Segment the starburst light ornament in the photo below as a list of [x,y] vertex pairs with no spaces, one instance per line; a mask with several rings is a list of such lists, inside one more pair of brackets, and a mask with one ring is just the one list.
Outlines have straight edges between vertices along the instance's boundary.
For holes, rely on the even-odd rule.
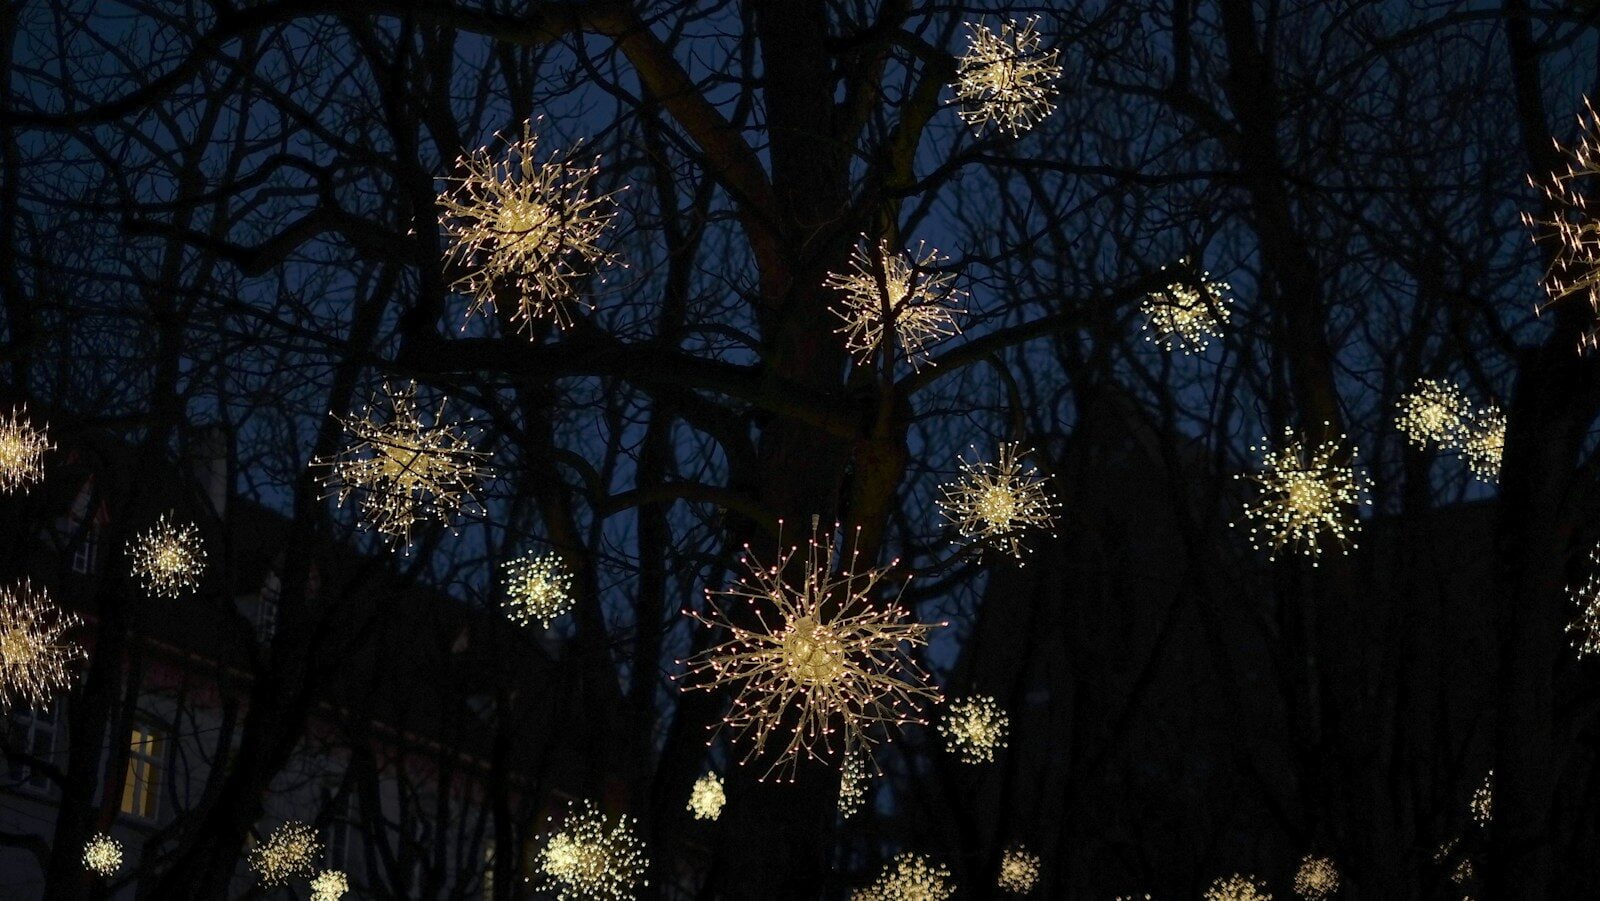
[[844,335],[846,346],[860,365],[869,363],[888,333],[892,332],[902,354],[915,368],[926,356],[927,348],[943,338],[959,333],[957,319],[965,293],[955,286],[956,273],[939,271],[937,266],[949,260],[920,243],[915,255],[892,252],[885,240],[874,246],[859,243],[852,253],[849,272],[828,274],[823,286],[839,290],[843,296],[843,305],[830,310],[845,323],[835,332]]
[[310,885],[311,892],[310,901],[340,901],[349,890],[348,876],[342,871],[336,870],[325,870],[320,872],[311,880]]
[[943,516],[954,525],[962,538],[998,548],[1021,560],[1026,548],[1020,539],[1029,529],[1047,529],[1053,525],[1054,501],[1048,491],[1045,477],[1031,464],[1025,467],[1019,459],[1029,453],[1012,442],[1001,442],[996,462],[961,457],[958,462],[962,475],[955,481],[941,486],[942,497],[937,500]]
[[49,705],[56,692],[70,684],[69,667],[85,659],[83,648],[65,638],[66,632],[80,624],[78,617],[53,603],[44,589],[34,590],[28,581],[0,589],[0,716],[14,709],[43,709]]
[[54,447],[47,438],[48,426],[35,427],[29,422],[25,405],[14,409],[7,415],[0,415],[0,494],[21,490],[25,492],[29,485],[43,479],[43,454]]
[[969,38],[966,52],[959,58],[954,89],[962,121],[979,131],[990,125],[1015,137],[1027,131],[1053,111],[1061,70],[1056,49],[1043,50],[1041,36],[1036,32],[1037,16],[1020,23],[1012,19],[994,30],[983,24],[966,23]]
[[1005,849],[1002,855],[997,884],[1002,890],[1016,894],[1025,894],[1034,890],[1038,884],[1041,872],[1041,861],[1038,855],[1031,853],[1021,846]]
[[1204,901],[1271,901],[1272,896],[1264,882],[1254,877],[1241,874],[1235,874],[1216,879],[1207,889],[1203,895]]
[[[1594,176],[1600,175],[1600,116],[1586,98],[1585,113],[1579,115],[1580,137],[1573,146],[1555,145],[1568,166],[1564,173],[1552,173],[1542,186],[1530,176],[1530,183],[1543,188],[1554,217],[1544,221],[1524,212],[1523,221],[1533,232],[1534,242],[1551,242],[1555,247],[1544,282],[1549,302],[1537,308],[1540,312],[1552,305],[1571,300],[1586,302],[1594,315],[1600,316],[1600,225],[1589,209],[1589,196],[1593,191]],[[1592,325],[1579,338],[1579,352],[1600,346],[1600,328]]]
[[573,576],[556,553],[536,554],[531,552],[507,562],[504,567],[506,599],[503,604],[508,616],[522,626],[539,621],[547,629],[553,620],[569,611],[574,604],[571,588]]
[[204,569],[207,555],[197,525],[191,522],[179,523],[162,514],[154,526],[138,534],[129,542],[127,550],[131,560],[131,572],[145,590],[155,596],[174,598],[197,588]]
[[[1212,338],[1220,338],[1231,315],[1231,286],[1226,282],[1210,280],[1210,272],[1202,271],[1198,277],[1187,276],[1169,283],[1162,289],[1144,296],[1140,309],[1146,319],[1144,327],[1146,339],[1156,343],[1166,350],[1181,350],[1186,355],[1203,352]],[[1180,269],[1188,270],[1190,262],[1186,259],[1180,262]]]
[[1568,586],[1568,595],[1576,611],[1576,617],[1565,629],[1571,635],[1579,658],[1600,654],[1600,543],[1590,550],[1588,558],[1589,564],[1588,573],[1582,585]]
[[1470,807],[1473,818],[1481,826],[1487,826],[1492,822],[1493,814],[1493,797],[1494,791],[1493,778],[1494,774],[1492,768],[1487,774],[1482,784],[1475,790],[1470,803]]
[[82,862],[88,871],[105,878],[114,877],[121,867],[123,862],[123,851],[120,843],[105,833],[98,833],[89,839],[84,848]]
[[1461,444],[1461,453],[1470,469],[1479,480],[1492,483],[1498,483],[1506,436],[1507,420],[1503,412],[1493,403],[1484,409],[1477,411],[1468,423]]
[[859,547],[837,561],[832,533],[819,540],[814,533],[803,561],[798,559],[798,548],[791,548],[771,568],[759,565],[746,547],[743,562],[751,575],[720,591],[707,591],[707,612],[683,611],[709,629],[728,631],[729,639],[687,660],[687,675],[695,679],[690,689],[733,689],[732,705],[721,723],[751,745],[742,764],[764,756],[781,742],[763,779],[779,771],[792,780],[799,758],[822,759],[844,749],[871,746],[877,729],[926,722],[916,710],[921,702],[943,699],[909,651],[927,643],[928,633],[937,625],[905,621],[909,615],[895,597],[879,600],[880,586],[896,563],[869,569],[859,558]]
[[387,411],[380,413],[372,403],[359,415],[341,421],[347,434],[355,440],[334,457],[314,460],[312,465],[329,470],[323,482],[342,506],[354,496],[363,526],[377,530],[385,539],[409,546],[413,527],[421,520],[435,520],[450,526],[456,515],[477,510],[476,487],[491,474],[486,464],[490,455],[475,450],[470,441],[444,417],[448,401],[443,399],[431,423],[424,420],[417,407],[415,382],[398,388],[387,383],[383,385]]
[[283,886],[292,877],[311,873],[318,858],[322,852],[322,845],[315,830],[307,824],[290,820],[279,826],[260,844],[249,851],[249,866],[257,875],[261,884],[267,887]]
[[648,860],[642,843],[635,834],[632,821],[625,816],[611,823],[590,801],[572,803],[559,827],[547,840],[537,859],[537,866],[543,877],[541,888],[555,893],[558,901],[623,901],[634,898],[638,889],[647,885]]
[[696,819],[715,820],[720,816],[726,800],[722,778],[714,772],[707,772],[697,779],[693,785],[686,809],[693,814]]
[[871,760],[869,751],[862,749],[853,749],[846,752],[841,768],[841,778],[838,805],[839,812],[844,819],[850,819],[864,807],[870,785],[870,772]]
[[1335,864],[1329,858],[1307,854],[1300,862],[1294,878],[1294,891],[1306,901],[1324,901],[1338,891],[1341,883],[1341,876]]
[[524,122],[521,140],[507,142],[502,158],[485,146],[459,158],[456,167],[463,172],[455,188],[439,195],[441,226],[453,243],[448,257],[467,272],[452,286],[472,296],[469,315],[487,313],[507,291],[515,293],[516,308],[510,319],[526,329],[537,320],[550,319],[560,326],[571,325],[570,303],[579,302],[578,282],[599,268],[617,262],[616,256],[602,248],[600,239],[615,215],[614,194],[593,194],[591,186],[599,165],[576,162],[577,147],[541,161],[534,121]]
[[948,749],[964,763],[975,764],[993,762],[998,750],[1006,747],[1009,730],[1009,717],[993,697],[975,695],[953,701],[947,707],[943,717],[938,724],[938,730],[944,737]]
[[951,872],[946,866],[934,862],[924,855],[906,852],[897,855],[884,869],[876,881],[866,888],[851,894],[852,901],[945,901],[955,896],[956,887],[951,881]]
[[1422,446],[1432,443],[1445,447],[1455,447],[1465,435],[1471,410],[1466,398],[1454,383],[1434,379],[1420,379],[1410,392],[1402,395],[1397,404],[1399,411],[1395,424],[1413,445]]
[[[1314,567],[1328,545],[1337,545],[1345,552],[1355,545],[1353,536],[1361,526],[1355,511],[1361,503],[1371,503],[1366,496],[1371,483],[1344,461],[1340,449],[1344,434],[1310,448],[1286,427],[1283,447],[1253,446],[1250,451],[1262,454],[1260,472],[1235,475],[1255,482],[1260,487],[1257,499],[1244,507],[1252,546],[1269,549],[1269,560],[1288,549],[1309,556]],[[1358,449],[1352,446],[1347,459],[1354,460]]]

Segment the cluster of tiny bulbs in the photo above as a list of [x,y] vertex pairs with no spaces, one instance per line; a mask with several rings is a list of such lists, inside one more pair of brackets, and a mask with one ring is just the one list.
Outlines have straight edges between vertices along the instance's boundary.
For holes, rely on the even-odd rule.
[[574,603],[571,587],[573,576],[556,553],[535,554],[531,552],[507,561],[504,566],[504,583],[506,597],[503,604],[509,617],[523,626],[537,621],[546,628],[557,618],[569,611]]
[[[1593,176],[1600,174],[1600,116],[1586,98],[1585,113],[1578,117],[1581,139],[1570,148],[1557,143],[1557,150],[1568,163],[1565,172],[1555,173],[1542,185],[1551,209],[1557,211],[1550,220],[1540,220],[1524,212],[1523,220],[1533,233],[1535,242],[1549,241],[1555,246],[1544,282],[1550,305],[1573,299],[1587,302],[1593,314],[1600,316],[1600,224],[1589,210]],[[1600,345],[1600,328],[1591,327],[1580,337],[1579,350],[1592,350]]]
[[1204,901],[1271,901],[1272,896],[1265,882],[1251,875],[1233,874],[1213,881],[1203,894]]
[[1005,891],[1016,894],[1025,894],[1031,892],[1038,884],[1041,874],[1041,860],[1039,856],[1030,852],[1023,845],[1005,849],[1002,855],[997,881],[998,887]]
[[906,852],[896,855],[871,885],[852,894],[851,901],[944,901],[955,896],[956,890],[950,869],[921,854]]
[[1475,821],[1481,826],[1487,826],[1492,822],[1493,816],[1494,782],[1494,774],[1492,768],[1486,775],[1483,782],[1475,789],[1470,804],[1470,810]]
[[94,835],[86,842],[82,856],[83,865],[88,871],[105,878],[114,877],[123,864],[123,850],[121,844],[103,831]]
[[1459,452],[1473,474],[1482,481],[1497,483],[1505,439],[1506,419],[1502,411],[1492,402],[1482,409],[1474,410],[1462,391],[1453,383],[1432,379],[1420,379],[1412,389],[1398,400],[1397,426],[1410,442],[1420,447],[1432,445]]
[[178,522],[163,513],[154,525],[134,537],[128,544],[127,552],[131,560],[131,573],[144,589],[154,596],[176,598],[197,588],[206,563],[206,551],[197,525],[192,522]]
[[1055,502],[1048,489],[1045,477],[1031,464],[1024,465],[1020,459],[1029,453],[1014,442],[1001,442],[996,461],[959,458],[960,478],[941,487],[942,497],[937,500],[942,513],[963,539],[1003,550],[1020,559],[1027,549],[1020,539],[1031,530],[1051,528]]
[[697,779],[692,787],[687,809],[696,819],[715,820],[719,818],[726,801],[722,777],[713,772],[707,772]]
[[842,293],[844,306],[831,310],[844,324],[835,332],[844,335],[846,348],[864,365],[884,344],[885,335],[892,332],[901,351],[914,368],[925,358],[927,349],[943,338],[959,333],[958,321],[964,292],[955,286],[956,273],[940,271],[939,265],[948,261],[937,252],[920,244],[915,255],[892,252],[886,240],[874,245],[863,243],[852,252],[850,272],[829,274],[823,284]]
[[284,885],[293,877],[311,874],[322,851],[322,845],[315,830],[307,824],[296,821],[288,821],[279,826],[263,841],[250,850],[248,857],[249,868],[256,873],[261,886],[270,888]]
[[1296,437],[1293,429],[1285,428],[1283,446],[1275,449],[1265,444],[1251,447],[1251,451],[1262,455],[1260,471],[1236,476],[1257,483],[1258,497],[1243,508],[1253,546],[1268,549],[1270,560],[1286,551],[1303,553],[1315,567],[1321,554],[1332,544],[1346,552],[1355,545],[1354,536],[1361,526],[1356,511],[1361,503],[1372,503],[1366,495],[1371,483],[1348,462],[1355,459],[1357,448],[1343,452],[1344,434],[1312,445]]
[[626,816],[611,821],[590,801],[570,804],[564,817],[551,833],[539,855],[537,865],[542,877],[541,888],[555,893],[558,901],[621,901],[632,898],[637,889],[647,884],[648,859],[642,842],[635,833],[633,821]]
[[1324,901],[1334,895],[1341,886],[1341,874],[1333,861],[1325,856],[1307,855],[1301,860],[1294,877],[1294,891],[1306,901]]
[[52,602],[44,589],[34,589],[30,582],[24,581],[17,585],[0,587],[0,715],[14,708],[41,708],[48,705],[55,693],[70,683],[69,667],[86,658],[83,649],[65,637],[67,632],[80,624],[79,618]]
[[1579,659],[1600,653],[1600,544],[1597,544],[1588,555],[1588,571],[1582,584],[1568,587],[1568,594],[1576,610],[1576,618],[1565,628],[1572,636]]
[[26,406],[14,408],[9,414],[0,415],[0,493],[25,492],[29,486],[43,478],[43,455],[53,447],[48,438],[48,426],[34,427],[28,419]]
[[335,870],[325,870],[316,874],[310,882],[310,901],[340,901],[349,890],[349,881],[347,876],[343,871]]
[[993,762],[999,749],[1006,748],[1009,731],[1009,717],[993,697],[974,695],[950,702],[938,727],[952,753],[956,754],[963,763],[976,764]]
[[[1181,350],[1185,355],[1203,352],[1212,338],[1220,338],[1231,313],[1231,286],[1225,282],[1211,280],[1209,272],[1202,271],[1197,277],[1189,276],[1167,284],[1163,289],[1146,295],[1139,308],[1146,319],[1144,327],[1146,338],[1167,350]],[[1180,268],[1188,270],[1189,262],[1187,258],[1180,262]]]

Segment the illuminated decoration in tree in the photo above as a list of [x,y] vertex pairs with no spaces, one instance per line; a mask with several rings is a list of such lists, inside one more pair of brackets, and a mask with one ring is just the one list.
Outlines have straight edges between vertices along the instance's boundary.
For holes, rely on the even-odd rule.
[[561,326],[572,324],[568,304],[579,299],[576,283],[596,269],[617,260],[598,243],[616,213],[611,194],[591,195],[591,185],[599,166],[576,163],[577,147],[540,162],[533,120],[524,123],[522,139],[507,143],[504,158],[496,158],[487,146],[458,158],[457,167],[464,172],[455,188],[439,195],[441,226],[453,242],[448,258],[469,271],[451,286],[472,296],[469,314],[487,314],[501,291],[515,290],[518,305],[511,319],[525,329],[536,320],[549,318]]
[[1294,878],[1294,891],[1307,901],[1323,901],[1338,891],[1341,883],[1341,876],[1333,861],[1325,857],[1307,855],[1302,859]]
[[36,428],[28,421],[25,406],[13,409],[9,415],[0,415],[0,494],[21,490],[25,492],[30,484],[43,479],[43,454],[54,447],[47,438],[47,427]]
[[[1340,445],[1346,436],[1324,442],[1311,450],[1286,427],[1284,448],[1251,447],[1252,452],[1262,454],[1261,471],[1235,477],[1256,482],[1260,489],[1258,499],[1244,508],[1253,547],[1269,547],[1269,559],[1274,559],[1287,548],[1310,557],[1314,567],[1327,544],[1337,544],[1346,552],[1355,545],[1352,535],[1361,528],[1355,510],[1363,500],[1370,483],[1350,466],[1340,462]],[[1349,459],[1354,460],[1358,449],[1351,447]]]
[[1487,826],[1492,822],[1493,814],[1493,770],[1491,769],[1486,776],[1483,783],[1475,790],[1470,803],[1471,812],[1475,821],[1481,826]]
[[1030,129],[1053,111],[1061,70],[1056,49],[1041,50],[1041,36],[1035,30],[1037,16],[1019,24],[1013,19],[995,30],[980,24],[967,23],[969,41],[967,51],[959,58],[954,89],[962,120],[977,131],[991,124],[1014,137]]
[[135,536],[128,545],[132,574],[145,590],[156,596],[175,598],[198,587],[207,556],[197,525],[193,523],[179,523],[169,520],[167,514],[161,514],[154,526]]
[[1006,747],[1009,730],[1009,717],[993,697],[977,695],[952,701],[937,727],[946,740],[947,748],[965,763],[974,764],[993,762],[998,750]]
[[697,779],[692,788],[687,808],[696,819],[715,820],[720,816],[726,800],[722,778],[714,772],[707,772]]
[[995,545],[1020,559],[1026,549],[1019,539],[1030,528],[1046,529],[1053,525],[1054,501],[1046,488],[1046,479],[1030,463],[1025,471],[1019,459],[1029,452],[1019,451],[1017,443],[1001,442],[996,463],[959,458],[960,479],[941,486],[943,496],[938,501],[942,513],[964,539]]
[[1463,885],[1471,881],[1476,875],[1471,857],[1462,857],[1451,873],[1451,880],[1459,885]]
[[954,286],[957,274],[936,269],[948,259],[920,243],[915,257],[890,251],[885,240],[872,249],[859,244],[852,253],[850,273],[829,273],[823,285],[843,293],[843,307],[831,309],[845,324],[835,332],[845,336],[846,346],[860,364],[868,363],[885,338],[886,325],[892,329],[901,350],[915,368],[926,355],[926,349],[941,339],[959,333],[956,319],[964,292]]
[[412,527],[420,520],[434,519],[448,525],[454,516],[476,501],[473,492],[479,482],[491,475],[485,464],[489,455],[474,450],[469,439],[444,422],[447,402],[443,399],[431,426],[419,414],[415,399],[415,382],[399,389],[385,383],[388,415],[378,416],[370,405],[361,415],[341,422],[354,442],[333,458],[313,460],[313,465],[330,469],[323,485],[334,487],[341,507],[354,495],[363,524],[390,539],[410,545]]
[[[1231,314],[1230,284],[1211,280],[1209,272],[1202,272],[1198,278],[1171,282],[1161,290],[1148,294],[1141,303],[1141,311],[1146,318],[1146,339],[1155,342],[1168,351],[1181,349],[1185,355],[1204,351],[1212,338],[1220,338]],[[1187,269],[1189,264],[1186,258],[1179,266]]]
[[1568,587],[1568,594],[1577,610],[1577,618],[1566,627],[1566,631],[1572,634],[1579,659],[1600,653],[1600,544],[1597,544],[1589,553],[1589,572],[1582,586]]
[[838,806],[841,816],[845,819],[851,818],[863,808],[867,797],[870,780],[870,752],[863,749],[846,751],[841,770],[841,779]]
[[249,866],[257,874],[262,885],[268,887],[282,886],[293,876],[311,873],[323,849],[316,832],[311,826],[301,822],[289,821],[275,829],[264,842],[249,850]]
[[89,839],[85,845],[82,857],[83,864],[87,870],[99,876],[109,878],[116,875],[123,863],[123,850],[121,844],[106,833],[98,833]]
[[70,683],[68,667],[86,658],[79,645],[65,639],[65,633],[81,623],[78,617],[53,603],[44,588],[35,592],[28,581],[19,585],[0,588],[0,715],[15,707],[21,709],[41,709],[47,707],[55,693]]
[[943,865],[935,863],[925,856],[908,852],[899,854],[885,868],[873,884],[852,894],[852,901],[945,901],[955,896],[956,887],[951,881],[951,871]]
[[1506,435],[1507,419],[1499,408],[1492,404],[1487,408],[1477,411],[1468,425],[1462,443],[1461,452],[1469,468],[1479,480],[1492,483],[1498,483]]
[[1271,901],[1272,896],[1265,883],[1252,876],[1235,874],[1230,876],[1218,878],[1209,886],[1202,896],[1205,901]]
[[722,723],[738,738],[752,740],[742,764],[767,754],[775,737],[783,743],[763,778],[785,769],[790,779],[801,755],[816,760],[835,752],[834,735],[839,732],[843,749],[871,746],[873,728],[926,723],[915,711],[919,701],[943,700],[908,650],[925,643],[934,624],[903,622],[909,612],[894,599],[877,602],[873,599],[895,562],[883,568],[864,568],[857,549],[834,571],[835,546],[831,535],[819,541],[814,533],[797,583],[784,579],[797,562],[798,548],[791,548],[774,567],[761,567],[746,548],[742,561],[751,575],[720,591],[707,591],[707,613],[683,611],[710,629],[729,631],[728,640],[688,660],[688,675],[704,678],[690,688],[711,690],[729,686],[736,692]]
[[1425,446],[1430,442],[1446,447],[1455,446],[1464,436],[1471,413],[1469,403],[1457,386],[1449,382],[1431,379],[1420,379],[1411,391],[1398,400],[1399,413],[1395,424],[1410,442],[1418,446]]
[[538,621],[547,629],[553,620],[569,611],[575,603],[571,593],[572,575],[565,567],[558,555],[552,552],[541,555],[529,553],[509,561],[504,565],[506,598],[504,605],[508,616],[520,625],[526,625]]
[[1037,887],[1041,873],[1041,859],[1021,846],[1005,849],[1002,855],[997,883],[1000,888],[1010,893],[1023,894],[1029,893]]
[[311,880],[310,885],[311,892],[310,901],[339,901],[349,890],[348,878],[343,871],[335,870],[325,870],[320,872]]
[[[1557,143],[1557,149],[1567,162],[1566,173],[1552,173],[1543,189],[1556,213],[1552,220],[1539,220],[1524,212],[1523,221],[1534,233],[1534,242],[1549,241],[1556,245],[1544,282],[1549,301],[1538,310],[1573,298],[1587,302],[1593,312],[1600,316],[1600,223],[1592,216],[1588,206],[1593,177],[1600,173],[1600,117],[1586,99],[1586,111],[1578,119],[1582,134],[1577,144],[1569,147]],[[1600,329],[1592,328],[1579,337],[1579,351],[1600,347]]]
[[541,888],[555,893],[558,901],[622,901],[633,898],[637,889],[646,885],[648,863],[643,844],[635,835],[631,819],[623,817],[611,824],[590,801],[571,804],[560,828],[549,837],[537,860],[538,869],[545,876]]

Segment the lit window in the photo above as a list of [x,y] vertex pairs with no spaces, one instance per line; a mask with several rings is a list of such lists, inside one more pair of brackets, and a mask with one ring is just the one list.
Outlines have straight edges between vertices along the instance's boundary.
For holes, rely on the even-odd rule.
[[121,808],[122,812],[153,821],[157,815],[166,737],[158,730],[147,724],[136,724],[131,733],[130,750]]

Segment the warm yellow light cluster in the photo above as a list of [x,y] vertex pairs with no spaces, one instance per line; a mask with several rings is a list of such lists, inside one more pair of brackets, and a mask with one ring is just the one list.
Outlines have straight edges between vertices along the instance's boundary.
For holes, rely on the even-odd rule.
[[29,421],[25,406],[15,408],[8,414],[0,416],[0,494],[21,490],[25,492],[29,485],[43,479],[43,454],[54,447],[47,438],[47,426],[36,428]]
[[717,820],[726,802],[723,779],[714,772],[707,772],[697,779],[693,785],[687,807],[696,819]]
[[123,863],[123,850],[121,844],[106,833],[98,833],[90,838],[85,845],[82,857],[82,862],[88,871],[105,878],[109,878],[116,875]]
[[1037,16],[1020,23],[1012,19],[994,30],[982,24],[967,23],[969,41],[967,51],[959,58],[954,89],[962,121],[978,130],[990,125],[1015,136],[1027,131],[1053,111],[1061,70],[1056,49],[1043,50],[1041,36],[1036,32]]
[[995,463],[979,459],[969,461],[963,456],[958,462],[962,475],[955,481],[941,486],[942,497],[937,500],[943,516],[954,525],[962,538],[1002,548],[1020,559],[1026,549],[1020,538],[1030,529],[1046,529],[1053,525],[1054,500],[1047,489],[1046,479],[1031,464],[1025,469],[1019,458],[1028,454],[1013,442],[1001,442]]
[[343,871],[335,870],[325,870],[318,873],[310,882],[310,901],[339,901],[349,890],[349,884],[347,876]]
[[590,186],[599,166],[576,163],[577,148],[539,161],[538,137],[532,120],[524,123],[521,140],[507,142],[504,157],[496,157],[487,146],[457,159],[457,187],[438,196],[441,226],[452,242],[449,258],[467,271],[453,286],[472,296],[470,314],[489,312],[507,291],[515,292],[516,309],[510,318],[524,329],[536,320],[548,318],[563,326],[572,322],[568,304],[578,300],[577,282],[616,258],[600,246],[600,238],[616,214],[611,194],[591,194]]
[[1271,901],[1272,896],[1265,883],[1250,875],[1234,874],[1216,879],[1203,894],[1204,901]]
[[864,749],[848,750],[841,765],[841,778],[838,805],[839,812],[844,819],[850,819],[864,807],[870,783],[870,752]]
[[941,339],[960,332],[957,321],[964,292],[955,287],[956,274],[937,269],[947,259],[920,243],[915,256],[891,251],[886,240],[874,246],[858,245],[852,253],[850,272],[828,274],[823,285],[841,291],[844,306],[831,309],[845,324],[835,332],[844,335],[847,349],[863,364],[868,363],[883,343],[886,333],[891,329],[902,353],[915,366],[925,357],[927,348]]
[[1498,482],[1507,424],[1504,413],[1493,402],[1474,412],[1463,392],[1452,383],[1431,379],[1420,379],[1410,392],[1399,398],[1396,424],[1412,443],[1422,447],[1432,443],[1444,449],[1458,451],[1476,477],[1487,482]]
[[992,762],[998,750],[1006,747],[1009,730],[1009,717],[993,697],[974,695],[951,701],[938,725],[938,730],[944,737],[948,749],[964,763],[973,764]]
[[477,503],[473,493],[480,481],[488,477],[487,454],[474,450],[469,440],[445,422],[446,400],[442,400],[432,425],[424,421],[417,408],[415,383],[398,388],[387,383],[383,387],[388,413],[378,414],[371,403],[361,415],[342,421],[345,431],[355,440],[334,458],[313,460],[313,465],[330,470],[323,483],[335,490],[340,506],[356,495],[363,525],[375,529],[387,539],[410,545],[412,527],[420,520],[433,519],[447,524],[468,505]]
[[1467,431],[1461,442],[1461,452],[1469,468],[1478,479],[1493,483],[1498,482],[1506,436],[1507,420],[1502,411],[1492,403],[1487,407],[1475,412],[1467,425]]
[[508,616],[520,625],[538,622],[547,629],[553,620],[569,611],[575,602],[570,590],[573,577],[558,555],[552,552],[541,555],[530,552],[507,562],[504,567],[506,599],[503,604]]
[[307,824],[296,821],[288,821],[279,826],[260,844],[250,850],[248,863],[264,887],[282,886],[293,876],[311,873],[323,849],[315,830]]
[[611,823],[589,800],[571,804],[561,825],[547,840],[538,857],[537,865],[544,878],[541,888],[555,893],[558,901],[622,901],[633,898],[638,888],[645,886],[648,863],[643,844],[634,833],[632,821],[625,816]]
[[[1146,339],[1156,343],[1166,350],[1181,350],[1186,355],[1205,351],[1211,338],[1220,338],[1231,315],[1231,286],[1226,282],[1210,280],[1210,272],[1202,271],[1198,277],[1185,277],[1167,284],[1162,290],[1148,294],[1141,303],[1141,311],[1145,317]],[[1190,265],[1185,259],[1179,266],[1186,271]]]
[[1307,901],[1323,901],[1338,891],[1341,883],[1341,876],[1334,862],[1329,858],[1307,854],[1300,862],[1294,878],[1294,891]]
[[1568,594],[1576,611],[1576,618],[1566,626],[1566,631],[1571,634],[1579,659],[1600,653],[1600,543],[1590,550],[1588,558],[1588,572],[1582,584],[1568,587]]
[[[1542,187],[1555,213],[1551,220],[1539,220],[1525,213],[1522,219],[1534,233],[1534,240],[1554,243],[1555,249],[1544,281],[1549,301],[1545,306],[1572,299],[1584,300],[1596,315],[1600,315],[1600,225],[1589,210],[1589,195],[1593,192],[1592,177],[1600,173],[1600,117],[1586,99],[1585,112],[1578,117],[1581,135],[1577,143],[1570,147],[1557,144],[1557,149],[1568,165],[1565,173],[1553,173]],[[1600,345],[1600,329],[1592,327],[1580,337],[1579,350],[1588,350]]]
[[802,566],[793,547],[772,567],[761,567],[746,549],[742,562],[751,575],[720,591],[707,591],[707,612],[683,611],[712,630],[726,630],[730,638],[687,661],[689,675],[699,677],[690,689],[734,688],[735,695],[722,723],[751,744],[744,764],[768,753],[775,737],[782,741],[764,777],[783,769],[791,777],[799,757],[822,758],[839,749],[871,745],[874,728],[925,722],[916,711],[921,702],[942,700],[908,650],[925,643],[934,625],[904,621],[910,614],[894,600],[874,600],[891,567],[866,568],[855,551],[835,569],[835,548],[831,536],[820,541],[813,536]]
[[53,603],[44,589],[34,590],[28,581],[0,589],[0,715],[14,708],[41,709],[48,706],[55,692],[70,684],[69,667],[85,658],[82,648],[65,638],[65,633],[81,623],[78,617]]
[[162,514],[154,526],[138,534],[129,542],[127,551],[131,559],[131,573],[145,590],[156,596],[175,598],[198,587],[207,556],[197,525],[191,522],[179,523]]
[[1286,428],[1282,449],[1252,446],[1250,451],[1262,454],[1260,472],[1235,476],[1256,482],[1260,489],[1257,499],[1244,507],[1253,547],[1266,547],[1272,560],[1286,549],[1310,556],[1314,567],[1327,545],[1336,545],[1346,552],[1355,545],[1353,536],[1361,526],[1355,510],[1366,498],[1370,483],[1345,461],[1354,459],[1358,450],[1352,446],[1346,459],[1340,449],[1344,436],[1309,447]]
[[1002,854],[997,881],[998,887],[1007,892],[1018,894],[1027,894],[1037,887],[1041,874],[1041,860],[1039,856],[1028,851],[1023,846],[1016,846],[1005,850]]
[[852,893],[851,901],[944,901],[955,896],[956,886],[951,881],[951,871],[944,865],[935,863],[923,855],[906,852],[897,855],[884,869],[876,881],[866,888]]
[[1494,791],[1493,778],[1494,774],[1492,768],[1487,774],[1482,784],[1474,791],[1470,804],[1471,813],[1475,821],[1482,826],[1487,826],[1492,822],[1493,814],[1493,797]]

